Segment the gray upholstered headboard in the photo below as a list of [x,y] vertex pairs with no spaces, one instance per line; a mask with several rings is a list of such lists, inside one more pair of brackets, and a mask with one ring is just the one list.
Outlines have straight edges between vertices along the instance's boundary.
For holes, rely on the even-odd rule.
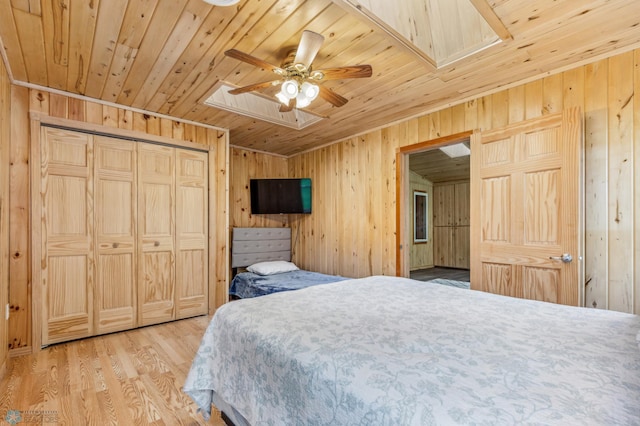
[[291,228],[232,228],[231,268],[245,267],[257,262],[279,260],[291,261]]

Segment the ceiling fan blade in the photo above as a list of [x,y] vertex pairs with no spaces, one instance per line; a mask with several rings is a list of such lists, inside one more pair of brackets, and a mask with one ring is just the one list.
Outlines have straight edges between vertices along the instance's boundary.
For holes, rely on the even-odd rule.
[[348,100],[340,95],[337,94],[329,89],[319,85],[320,92],[319,90],[319,96],[326,101],[337,107],[340,107],[346,104]]
[[292,111],[296,103],[296,101],[297,100],[293,99],[289,101],[289,104],[281,104],[279,110],[281,112],[288,112]]
[[[371,77],[372,73],[372,67],[369,65],[357,65],[355,66],[349,66],[316,70],[312,72],[310,78],[316,80],[320,80],[325,81],[330,80],[354,78],[364,78]],[[323,77],[319,77],[321,73]]]
[[302,34],[300,42],[298,46],[294,60],[294,64],[302,64],[309,68],[324,41],[324,37],[317,33],[305,29]]
[[268,81],[249,85],[230,90],[227,92],[230,94],[235,95],[266,88],[272,86],[276,85],[282,82],[282,80],[271,80],[273,81]]
[[248,54],[235,49],[230,49],[225,51],[225,55],[230,57],[250,64],[276,73],[281,75],[285,72],[280,68],[265,61]]

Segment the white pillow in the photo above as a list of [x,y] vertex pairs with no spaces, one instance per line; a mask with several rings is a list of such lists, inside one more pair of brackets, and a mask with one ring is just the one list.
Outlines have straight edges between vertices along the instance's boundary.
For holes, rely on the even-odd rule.
[[246,268],[250,272],[260,275],[269,275],[298,270],[299,269],[294,263],[285,261],[270,261],[264,262],[256,263]]

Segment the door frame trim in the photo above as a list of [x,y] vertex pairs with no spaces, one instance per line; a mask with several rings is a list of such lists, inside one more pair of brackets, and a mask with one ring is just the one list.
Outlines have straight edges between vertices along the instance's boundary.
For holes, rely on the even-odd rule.
[[412,154],[453,144],[465,140],[469,140],[474,131],[466,131],[410,145],[400,147],[396,149],[396,276],[403,277],[409,277],[410,265],[409,251],[402,248],[410,246],[408,238],[410,234],[409,229],[408,208],[407,203],[409,176],[409,165],[408,156]]

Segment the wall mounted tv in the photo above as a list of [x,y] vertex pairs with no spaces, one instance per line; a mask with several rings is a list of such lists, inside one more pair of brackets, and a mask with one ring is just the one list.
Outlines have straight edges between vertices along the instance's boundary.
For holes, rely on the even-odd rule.
[[312,205],[311,178],[278,178],[276,179],[250,179],[251,214],[310,214]]

